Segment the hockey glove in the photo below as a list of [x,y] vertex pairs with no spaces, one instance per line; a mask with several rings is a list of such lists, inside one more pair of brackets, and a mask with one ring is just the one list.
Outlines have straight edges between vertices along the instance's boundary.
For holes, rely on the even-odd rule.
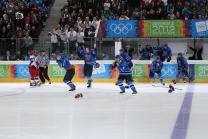
[[183,73],[184,71],[185,75],[188,75],[188,69],[187,68],[183,68]]
[[170,83],[169,88],[168,94],[169,93],[171,93],[176,90],[174,88]]
[[157,75],[161,74],[161,71],[157,71],[155,72]]
[[74,66],[72,65],[71,64],[68,68],[68,70],[74,69]]
[[133,63],[131,61],[128,65],[130,69],[133,67]]
[[75,99],[82,98],[83,97],[82,93],[78,93],[80,94],[76,94],[75,97],[74,95]]
[[171,57],[167,59],[167,62],[170,62],[171,61]]
[[98,64],[97,62],[94,66],[94,68],[99,68],[100,66],[99,62]]
[[114,65],[112,64],[109,66],[110,70],[113,70],[114,69]]

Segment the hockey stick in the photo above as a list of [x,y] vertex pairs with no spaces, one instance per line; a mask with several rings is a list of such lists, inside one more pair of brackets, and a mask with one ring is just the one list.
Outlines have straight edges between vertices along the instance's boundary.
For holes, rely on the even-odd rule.
[[[170,88],[168,87],[161,86],[152,85],[153,87],[157,87],[166,88]],[[177,90],[181,90],[183,89],[177,88],[173,88]]]

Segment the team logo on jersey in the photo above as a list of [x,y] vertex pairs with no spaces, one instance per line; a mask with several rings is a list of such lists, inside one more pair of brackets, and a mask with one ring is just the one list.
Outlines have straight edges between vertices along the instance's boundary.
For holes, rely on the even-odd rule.
[[167,55],[167,52],[163,51],[163,56]]
[[86,58],[85,59],[88,61],[90,60],[90,56],[88,55],[84,57]]

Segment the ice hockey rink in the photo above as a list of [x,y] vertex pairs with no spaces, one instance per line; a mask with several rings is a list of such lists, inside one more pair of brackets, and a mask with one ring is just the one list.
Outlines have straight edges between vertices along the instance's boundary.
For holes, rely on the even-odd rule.
[[[160,87],[153,87],[151,83],[135,83],[139,95],[132,96],[130,89],[126,90],[126,95],[119,94],[119,87],[114,85],[114,83],[94,83],[91,89],[86,89],[87,83],[76,83],[77,90],[73,92],[68,92],[68,86],[63,83],[57,83],[47,84],[40,87],[30,88],[28,83],[0,83],[0,139],[208,139],[208,88],[207,84],[177,84],[173,86],[183,90],[176,90],[172,94],[168,93],[168,88],[162,88],[160,84],[154,83]],[[74,95],[78,93],[82,93],[84,98],[75,99]]]

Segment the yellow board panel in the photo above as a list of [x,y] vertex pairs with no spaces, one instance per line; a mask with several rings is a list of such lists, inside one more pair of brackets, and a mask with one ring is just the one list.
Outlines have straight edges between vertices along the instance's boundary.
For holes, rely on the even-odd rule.
[[[0,78],[0,82],[13,82],[17,83],[22,82],[30,82],[30,79],[23,79],[7,78]],[[112,79],[108,78],[110,79],[93,79],[93,82],[99,82],[97,83],[106,82],[110,82],[114,83],[118,81],[116,79]],[[134,82],[137,83],[151,83],[151,80],[146,78],[147,79],[134,79]],[[196,78],[195,83],[208,83],[208,79],[197,79]],[[79,79],[74,79],[71,81],[76,82],[87,82],[87,79],[81,78]],[[52,82],[59,83],[63,82],[63,79],[58,78],[56,79],[51,79]],[[172,83],[172,79],[164,79],[164,82],[167,83]],[[182,83],[183,82],[182,79],[177,79],[178,84],[179,83]],[[156,79],[155,82],[159,82],[159,79]],[[187,81],[188,83],[188,80]]]

